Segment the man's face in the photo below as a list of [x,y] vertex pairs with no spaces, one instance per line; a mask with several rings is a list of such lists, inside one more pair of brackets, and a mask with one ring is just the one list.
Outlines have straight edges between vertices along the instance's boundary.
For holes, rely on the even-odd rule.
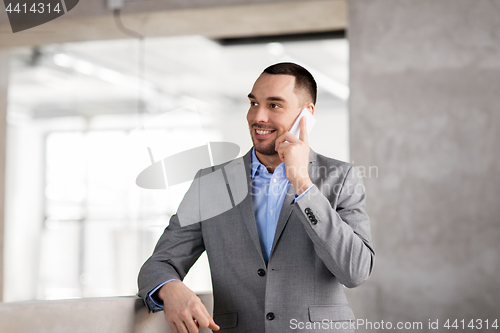
[[247,114],[247,118],[253,143],[256,151],[264,155],[273,155],[278,153],[275,150],[275,142],[278,137],[289,130],[300,111],[300,105],[303,96],[298,96],[294,90],[295,84],[295,77],[290,75],[275,75],[264,73],[256,80],[251,92],[248,96],[250,101],[250,107]]

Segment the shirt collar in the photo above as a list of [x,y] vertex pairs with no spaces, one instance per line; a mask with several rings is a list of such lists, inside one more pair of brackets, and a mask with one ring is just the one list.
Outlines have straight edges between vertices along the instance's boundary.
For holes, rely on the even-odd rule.
[[[251,157],[252,155],[252,179],[254,179],[256,175],[257,171],[266,172],[268,172],[266,167],[259,161],[255,153],[255,147],[253,147]],[[275,170],[276,175],[280,178],[286,178],[286,174],[284,166],[284,163],[281,163]]]
[[263,167],[262,163],[260,163],[260,162],[256,156],[255,152],[255,148],[253,146],[251,155],[252,157],[252,179],[254,179],[257,172],[261,166]]

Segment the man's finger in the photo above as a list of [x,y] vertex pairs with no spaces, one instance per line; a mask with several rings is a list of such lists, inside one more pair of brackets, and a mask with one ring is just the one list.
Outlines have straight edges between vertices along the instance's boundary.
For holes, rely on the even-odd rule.
[[213,318],[211,317],[209,317],[209,323],[210,321],[208,328],[213,330],[214,331],[218,331],[220,328],[215,322]]
[[189,333],[189,332],[185,325],[183,321],[179,319],[179,321],[174,321],[174,325],[175,325],[178,332],[179,333]]
[[198,325],[197,325],[193,319],[194,318],[189,318],[185,320],[184,323],[187,328],[187,332],[192,333],[198,333],[199,331]]
[[277,149],[275,149],[278,153],[281,159],[283,160],[285,152],[285,151],[290,144],[289,142],[284,142],[280,144]]
[[220,328],[215,322],[208,312],[205,306],[202,303],[201,310],[208,320],[208,324],[209,325],[205,326],[214,331],[218,331]]
[[301,118],[300,126],[300,130],[299,139],[304,142],[307,143],[308,143],[307,123],[307,122],[306,118],[305,116]]
[[283,134],[276,139],[275,144],[275,149],[277,152],[279,148],[282,143],[286,141],[285,134],[287,133]]
[[203,304],[199,304],[201,305],[197,305],[193,312],[193,316],[195,321],[198,323],[199,327],[203,328],[207,328],[209,325],[209,319],[210,317],[204,308]]
[[285,132],[285,133],[278,137],[275,142],[275,150],[278,151],[278,150],[283,143],[297,142],[298,140],[299,139],[289,132]]
[[167,321],[167,323],[170,328],[172,332],[173,333],[180,333],[176,326],[175,322],[171,321]]

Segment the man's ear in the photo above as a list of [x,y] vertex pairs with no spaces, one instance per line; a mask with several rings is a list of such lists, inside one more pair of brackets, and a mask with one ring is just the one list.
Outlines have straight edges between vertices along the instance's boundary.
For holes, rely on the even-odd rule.
[[303,108],[307,108],[308,109],[310,113],[314,115],[315,107],[315,106],[312,102],[308,102]]

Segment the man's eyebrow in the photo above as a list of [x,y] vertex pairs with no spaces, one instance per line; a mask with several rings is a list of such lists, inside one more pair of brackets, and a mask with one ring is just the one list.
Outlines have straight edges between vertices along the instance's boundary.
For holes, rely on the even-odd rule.
[[[285,100],[283,98],[274,96],[271,96],[266,99],[269,101],[280,101],[284,102]],[[249,93],[248,96],[249,99],[256,99],[256,98],[253,94]]]
[[267,100],[272,101],[280,101],[284,102],[286,101],[282,98],[280,97],[270,96],[272,97],[268,97]]

